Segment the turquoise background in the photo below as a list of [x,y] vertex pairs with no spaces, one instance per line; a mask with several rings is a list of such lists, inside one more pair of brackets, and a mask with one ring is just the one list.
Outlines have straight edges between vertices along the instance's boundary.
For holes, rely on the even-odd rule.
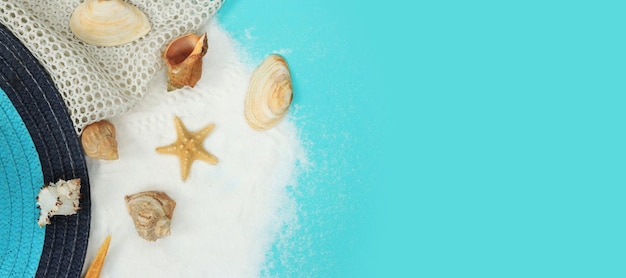
[[374,90],[369,79],[376,70],[377,52],[384,51],[362,46],[371,42],[370,32],[363,29],[362,23],[342,16],[334,2],[270,1],[247,1],[227,0],[218,13],[218,21],[239,43],[249,53],[252,64],[259,64],[266,55],[276,52],[284,52],[293,76],[294,94],[292,116],[298,127],[311,166],[299,176],[298,183],[292,193],[299,206],[298,217],[299,226],[290,237],[279,240],[269,255],[269,268],[262,274],[283,277],[325,277],[359,273],[371,249],[367,247],[374,210],[371,204],[377,201],[372,192],[380,180],[382,169],[380,142],[383,134],[379,129],[383,121],[383,101],[390,94]]
[[228,0],[218,14],[219,22],[250,52],[253,60],[260,61],[266,54],[285,49],[294,75],[296,95],[294,117],[316,167],[303,175],[293,193],[301,206],[299,230],[287,240],[275,245],[270,255],[270,268],[264,274],[286,277],[626,277],[625,205],[625,149],[626,59],[625,54],[626,5],[621,1],[432,1],[381,2],[365,1],[290,1]]

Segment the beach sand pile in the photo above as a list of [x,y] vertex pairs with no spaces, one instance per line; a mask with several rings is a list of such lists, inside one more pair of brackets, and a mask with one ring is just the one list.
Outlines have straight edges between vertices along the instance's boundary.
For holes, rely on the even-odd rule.
[[[250,76],[255,66],[241,61],[245,56],[230,36],[220,27],[217,18],[212,18],[197,33],[207,32],[209,49],[204,59],[202,78],[194,88],[189,87],[166,93],[166,69],[159,71],[150,84],[147,96],[129,112],[108,120],[116,127],[119,159],[110,161],[87,158],[91,183],[92,213],[91,232],[85,270],[95,256],[97,250],[108,234],[112,239],[101,277],[257,277],[264,267],[266,254],[285,226],[296,220],[296,203],[287,193],[289,187],[296,185],[297,165],[306,159],[293,121],[288,115],[278,126],[266,131],[256,131],[249,127],[244,118],[244,100]],[[171,225],[171,235],[151,243],[138,236],[125,205],[124,196],[148,190],[163,191],[177,202]],[[179,159],[173,155],[158,154],[154,148],[170,144],[177,139],[173,121],[177,115],[191,132],[196,131],[211,123],[215,124],[215,129],[204,141],[203,147],[219,159],[219,163],[215,165],[196,160],[186,181],[181,180]]]

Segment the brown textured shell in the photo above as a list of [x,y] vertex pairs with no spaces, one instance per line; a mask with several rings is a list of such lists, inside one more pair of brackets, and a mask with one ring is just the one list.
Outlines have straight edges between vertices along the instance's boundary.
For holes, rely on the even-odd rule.
[[115,160],[119,158],[118,154],[117,143],[115,138],[116,132],[114,127],[109,121],[104,120],[92,124],[85,127],[81,136],[81,141],[85,154],[91,158],[107,160]]
[[199,36],[191,33],[179,37],[170,42],[162,55],[166,65],[168,78],[167,87],[168,92],[187,86],[194,87],[196,83],[200,80],[202,72],[202,58],[207,53],[208,45],[206,33]]
[[155,241],[156,239],[170,235],[170,226],[176,202],[163,192],[157,191],[147,191],[125,196],[127,209],[133,220],[137,232],[139,236],[149,241]]

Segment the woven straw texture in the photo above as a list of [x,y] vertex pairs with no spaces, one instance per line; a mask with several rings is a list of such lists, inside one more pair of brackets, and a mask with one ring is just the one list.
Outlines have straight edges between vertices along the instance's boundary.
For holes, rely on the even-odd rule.
[[[61,179],[81,178],[80,209],[75,215],[52,217],[51,224],[46,225],[43,246],[35,277],[79,277],[84,263],[90,229],[91,202],[90,197],[90,184],[85,160],[79,140],[64,104],[49,75],[19,40],[2,26],[0,30],[0,86],[17,111],[27,129],[37,151],[44,183],[56,182]],[[4,261],[15,255],[17,261],[24,257],[22,253],[26,249],[14,249],[7,253],[0,255]],[[10,268],[2,268],[0,272],[0,277],[27,277],[32,275],[13,273]],[[36,200],[31,197],[22,201],[36,206]],[[24,238],[17,240],[34,244],[38,244],[31,238]],[[11,225],[18,229],[20,222],[12,222]],[[13,195],[8,201],[13,202],[17,195]],[[35,220],[24,216],[23,221]],[[12,239],[0,238],[0,241]],[[11,180],[15,186],[20,185]],[[26,263],[22,261],[15,263]]]
[[133,0],[127,1],[146,13],[152,26],[151,32],[139,39],[124,45],[112,47],[101,47],[85,44],[73,35],[69,27],[69,19],[74,8],[84,1],[75,0],[43,1],[39,0],[0,0],[0,22],[11,30],[42,64],[50,74],[64,101],[68,108],[76,132],[80,134],[86,125],[124,113],[136,104],[147,93],[147,85],[155,73],[164,65],[160,55],[171,40],[186,33],[193,32],[221,7],[223,0],[179,0],[175,1]]
[[0,228],[0,277],[15,277],[26,276],[31,277],[35,276],[42,250],[45,236],[45,229],[39,227],[36,222],[39,212],[34,202],[43,182],[43,176],[37,152],[28,131],[15,108],[4,92],[0,88],[0,200],[0,219],[6,222]]

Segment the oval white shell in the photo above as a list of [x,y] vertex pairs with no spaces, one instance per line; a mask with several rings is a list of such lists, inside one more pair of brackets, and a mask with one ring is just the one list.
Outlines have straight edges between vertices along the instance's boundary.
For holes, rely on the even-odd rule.
[[86,43],[98,46],[114,46],[121,45],[136,40],[149,32],[151,26],[146,15],[136,7],[121,0],[89,0],[77,6],[70,17],[70,27],[75,36]]
[[256,130],[266,130],[276,125],[286,114],[293,98],[291,76],[288,65],[283,57],[277,54],[273,54],[268,56],[252,74],[245,101],[244,114],[249,125]]

